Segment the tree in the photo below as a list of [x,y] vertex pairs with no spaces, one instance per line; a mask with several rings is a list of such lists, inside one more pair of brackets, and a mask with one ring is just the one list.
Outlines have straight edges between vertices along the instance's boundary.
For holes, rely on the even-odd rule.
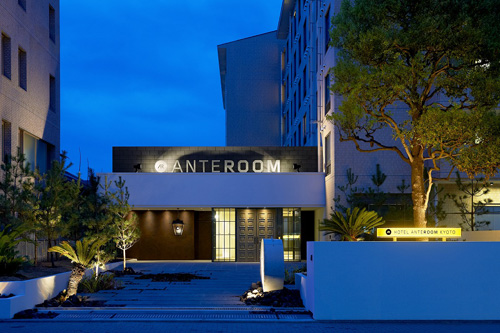
[[364,190],[358,189],[355,185],[359,177],[353,173],[351,168],[348,168],[346,172],[347,184],[343,185],[338,185],[337,187],[343,194],[347,206],[342,204],[342,199],[340,194],[333,199],[335,203],[335,209],[345,213],[349,207],[351,208],[355,207],[359,205],[359,195]]
[[[65,176],[65,172],[72,164],[66,165],[66,155],[63,151],[61,161],[54,160],[49,170],[43,175],[37,174],[36,192],[38,203],[38,208],[35,214],[37,227],[48,240],[48,246],[51,247],[57,238],[67,233],[68,229],[68,221],[78,218],[74,209],[80,190],[80,178],[76,182],[67,180]],[[50,259],[54,267],[54,257],[51,252]]]
[[112,229],[113,231],[113,238],[117,248],[122,250],[123,256],[123,269],[125,272],[126,266],[126,250],[130,249],[140,238],[140,230],[137,215],[133,212],[131,207],[128,202],[130,195],[123,179],[120,176],[119,179],[114,181],[116,189],[115,191],[109,191],[109,186],[106,177],[104,186],[107,190],[105,192],[110,198],[109,209],[112,215],[113,221]]
[[[342,95],[342,103],[330,118],[338,129],[341,141],[352,141],[359,152],[393,151],[410,166],[414,225],[418,227],[426,227],[426,213],[433,184],[444,161],[450,165],[449,178],[454,168],[465,172],[471,177],[478,174],[494,175],[500,165],[500,120],[494,111],[500,100],[500,2],[495,0],[476,1],[472,0],[345,0],[332,21],[331,40],[339,53],[332,71],[335,81],[331,87],[334,93]],[[427,162],[428,170],[423,169]]]
[[100,178],[96,176],[93,170],[89,168],[88,173],[88,186],[82,188],[80,199],[80,223],[84,226],[85,232],[85,237],[94,240],[101,240],[101,246],[96,254],[95,263],[95,275],[97,279],[99,275],[99,268],[103,267],[107,262],[115,257],[115,253],[116,247],[113,240],[113,217],[108,208],[110,200],[106,194],[109,190],[105,184],[104,195],[101,191]]
[[6,161],[1,166],[0,189],[0,229],[8,225],[14,228],[24,225],[26,226],[32,224],[34,206],[35,204],[33,200],[34,174],[31,170],[29,165],[26,161],[24,155],[18,151],[17,156],[7,156]]
[[60,245],[49,248],[48,251],[58,253],[70,259],[73,264],[73,268],[68,283],[66,298],[76,294],[78,286],[84,275],[86,269],[91,267],[95,256],[98,250],[101,245],[99,241],[94,241],[87,239],[83,239],[82,241],[77,240],[74,249],[67,241],[63,241]]
[[341,235],[341,241],[354,241],[363,240],[362,235],[365,234],[371,234],[372,230],[377,227],[384,224],[383,218],[379,216],[376,212],[368,211],[364,208],[355,207],[352,211],[349,207],[345,213],[334,211],[331,215],[330,219],[325,219],[321,224],[319,229],[322,231],[326,231],[325,234],[334,233]]
[[490,198],[478,199],[480,197],[487,195],[489,192],[489,184],[482,178],[472,179],[468,182],[462,181],[459,173],[457,171],[455,182],[459,191],[464,193],[460,195],[452,194],[451,197],[455,205],[459,210],[462,221],[459,225],[463,228],[461,229],[474,231],[479,228],[487,226],[490,222],[488,221],[477,221],[476,217],[489,212],[486,205],[494,201]]

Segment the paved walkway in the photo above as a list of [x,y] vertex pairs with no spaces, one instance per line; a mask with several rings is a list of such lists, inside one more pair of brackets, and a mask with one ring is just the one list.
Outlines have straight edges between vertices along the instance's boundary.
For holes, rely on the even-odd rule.
[[143,261],[127,264],[136,271],[140,271],[146,274],[171,273],[191,273],[207,277],[210,279],[194,279],[189,282],[153,282],[148,279],[137,279],[133,276],[119,277],[125,288],[120,290],[102,291],[96,294],[89,294],[91,300],[104,300],[108,306],[124,306],[130,308],[136,308],[147,307],[151,308],[176,307],[240,307],[244,305],[239,299],[240,295],[249,288],[252,282],[256,282],[260,280],[258,263],[223,263],[201,262],[188,262]]
[[[301,320],[311,321],[312,317],[301,308],[290,309],[286,308],[271,311],[271,307],[259,306],[248,306],[241,302],[239,298],[253,283],[260,280],[260,265],[256,263],[214,263],[207,261],[191,261],[187,262],[175,261],[132,261],[127,266],[147,274],[170,273],[191,273],[210,278],[208,279],[194,279],[189,282],[153,282],[149,279],[135,279],[135,276],[126,276],[117,278],[123,283],[123,290],[109,290],[87,295],[90,300],[97,300],[104,301],[107,307],[101,308],[49,308],[41,311],[47,312],[51,311],[59,313],[57,320],[170,320],[177,321],[200,320],[212,321],[229,320],[236,321],[259,320],[265,321],[288,320],[294,321]],[[298,266],[294,263],[287,266]]]

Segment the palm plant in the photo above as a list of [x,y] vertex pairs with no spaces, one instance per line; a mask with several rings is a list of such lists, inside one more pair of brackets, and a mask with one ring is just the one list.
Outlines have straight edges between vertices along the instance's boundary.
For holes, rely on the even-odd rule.
[[374,228],[384,224],[383,218],[373,211],[368,211],[364,208],[362,209],[356,207],[351,211],[350,207],[344,214],[338,211],[332,212],[330,219],[324,219],[320,226],[320,231],[326,231],[325,234],[336,233],[340,235],[343,241],[355,241],[362,240],[361,235],[364,234],[370,234]]
[[70,259],[74,265],[68,282],[67,293],[67,298],[77,293],[78,286],[84,275],[86,269],[92,267],[94,259],[101,245],[102,245],[100,241],[95,241],[88,239],[84,239],[81,241],[76,241],[75,248],[66,241],[63,241],[60,245],[51,247],[48,251],[58,253]]

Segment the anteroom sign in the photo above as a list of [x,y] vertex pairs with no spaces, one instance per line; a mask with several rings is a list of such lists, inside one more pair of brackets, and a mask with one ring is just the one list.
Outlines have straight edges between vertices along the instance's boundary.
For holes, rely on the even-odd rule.
[[382,238],[393,238],[396,242],[397,238],[442,238],[445,242],[447,238],[461,238],[461,228],[377,228],[377,237]]

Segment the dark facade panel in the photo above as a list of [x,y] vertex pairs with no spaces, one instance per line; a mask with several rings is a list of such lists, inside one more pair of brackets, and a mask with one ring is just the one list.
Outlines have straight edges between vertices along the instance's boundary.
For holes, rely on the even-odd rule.
[[298,172],[293,168],[294,164],[300,165],[300,172],[317,172],[317,147],[312,147],[113,147],[113,172],[136,172],[135,166],[141,165],[139,172],[158,172],[157,162],[164,162],[164,172],[279,172]]

